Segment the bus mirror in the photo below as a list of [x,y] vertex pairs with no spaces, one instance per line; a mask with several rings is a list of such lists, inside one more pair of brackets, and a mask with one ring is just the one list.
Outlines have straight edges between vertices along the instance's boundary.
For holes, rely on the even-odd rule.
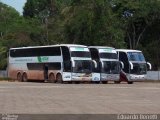
[[102,60],[101,64],[102,62],[102,68],[104,68],[104,62]]
[[120,63],[122,67],[120,68],[124,69],[124,64],[121,60]]
[[147,62],[148,67],[149,65],[149,70],[153,69],[152,68],[152,67],[151,63]]
[[92,60],[94,64],[95,68],[97,68],[97,62],[94,60]]
[[73,59],[72,63],[72,67],[75,67],[75,63]]
[[133,69],[133,63],[129,61],[129,62],[131,69],[132,71]]

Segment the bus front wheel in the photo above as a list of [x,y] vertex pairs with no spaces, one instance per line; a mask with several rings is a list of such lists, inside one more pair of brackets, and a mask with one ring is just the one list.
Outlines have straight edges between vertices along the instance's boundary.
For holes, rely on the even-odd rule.
[[58,83],[63,83],[62,76],[61,74],[57,74],[57,75],[56,79]]
[[133,82],[132,81],[128,81],[128,84],[133,84]]
[[107,84],[109,82],[107,81],[102,81],[102,84]]
[[22,82],[22,77],[21,73],[18,73],[17,76],[17,80],[20,82]]
[[25,72],[22,77],[22,81],[25,82],[29,81],[28,80],[27,74]]
[[56,82],[54,74],[53,73],[49,75],[49,80],[51,83],[55,83]]
[[91,83],[98,84],[101,82],[99,81],[94,81]]

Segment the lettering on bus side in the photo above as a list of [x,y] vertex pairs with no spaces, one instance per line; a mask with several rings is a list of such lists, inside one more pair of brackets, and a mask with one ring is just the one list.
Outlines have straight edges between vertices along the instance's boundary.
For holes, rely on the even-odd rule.
[[49,59],[50,58],[46,56],[42,57],[38,56],[38,58],[37,56],[38,62],[48,62]]

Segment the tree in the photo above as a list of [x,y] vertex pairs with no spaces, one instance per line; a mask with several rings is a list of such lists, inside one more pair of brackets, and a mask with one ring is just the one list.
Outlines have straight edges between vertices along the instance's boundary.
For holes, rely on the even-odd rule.
[[7,52],[9,48],[13,47],[17,47],[24,46],[33,45],[37,44],[37,41],[33,41],[31,35],[38,34],[40,35],[41,33],[41,29],[39,23],[40,22],[35,19],[26,19],[19,15],[19,13],[14,9],[13,8],[1,3],[0,4],[0,69],[5,69],[6,65],[7,61],[6,63]]
[[46,13],[50,15],[48,16],[54,16],[55,12],[56,14],[55,0],[27,0],[27,2],[25,4],[23,14],[24,17],[32,17],[30,18],[36,17],[40,17],[43,12],[46,11],[47,11]]
[[117,47],[120,47],[124,45],[123,40],[123,30],[122,32],[119,26],[120,24],[118,21],[112,14],[111,6],[109,2],[102,0],[91,0],[93,1],[87,0],[82,0],[78,1],[72,0],[69,5],[66,5],[61,12],[64,18],[64,35],[66,40],[70,43],[76,43],[88,45],[109,45]]
[[2,38],[8,33],[12,31],[14,26],[12,26],[13,24],[12,25],[13,21],[14,21],[19,18],[19,14],[16,10],[1,3],[0,4],[0,27],[1,25],[0,30],[0,38]]
[[143,40],[146,30],[147,30],[154,20],[160,9],[160,2],[157,0],[143,0],[139,1],[131,0],[130,1],[126,0],[112,0],[112,2],[114,5],[113,10],[118,17],[119,17],[123,24],[123,28],[125,29],[126,33],[126,40],[130,49],[138,49],[139,46],[141,41]]

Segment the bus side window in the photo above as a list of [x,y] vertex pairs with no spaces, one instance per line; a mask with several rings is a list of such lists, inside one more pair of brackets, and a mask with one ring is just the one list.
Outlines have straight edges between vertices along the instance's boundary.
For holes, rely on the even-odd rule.
[[125,52],[119,52],[119,60],[123,62],[124,63],[124,67],[123,70],[125,73],[129,73],[129,63],[127,55]]
[[69,48],[64,46],[64,48],[62,45],[61,50],[62,50],[63,64],[64,72],[71,72],[71,64],[70,55]]

